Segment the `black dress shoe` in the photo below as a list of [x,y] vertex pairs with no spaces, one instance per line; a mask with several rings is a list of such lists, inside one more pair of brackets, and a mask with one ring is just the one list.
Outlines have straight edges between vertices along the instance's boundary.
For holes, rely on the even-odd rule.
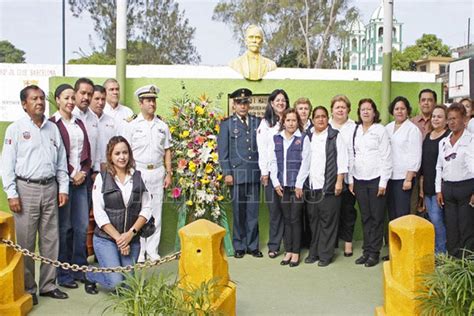
[[389,255],[385,255],[387,256],[383,256],[382,259],[381,257],[382,261],[389,261],[390,259]]
[[59,286],[71,289],[75,289],[78,288],[78,284],[76,282],[72,281],[71,282],[61,283],[59,283]]
[[379,262],[379,258],[373,257],[369,257],[365,263],[364,266],[367,267],[372,267],[378,264]]
[[268,254],[269,258],[272,258],[273,259],[277,257],[278,256],[278,252],[276,251],[269,251]]
[[254,257],[258,258],[262,258],[263,256],[262,252],[257,249],[258,250],[248,251],[247,253],[252,255]]
[[50,297],[56,299],[67,299],[68,297],[67,293],[61,291],[61,290],[57,288],[53,290],[48,292],[38,294],[41,296],[48,297]]
[[295,262],[294,261],[290,261],[289,263],[289,267],[297,267],[299,264],[299,260]]
[[38,299],[36,294],[31,294],[33,303],[33,305],[38,305]]
[[352,257],[353,256],[353,252],[344,252],[344,257]]
[[237,258],[243,258],[245,254],[245,252],[241,250],[237,250],[236,252],[235,250],[234,257]]
[[290,260],[292,259],[287,259],[289,260],[283,260],[280,262],[281,263],[279,264],[284,266],[285,265],[289,265],[290,264]]
[[97,287],[95,283],[90,281],[86,279],[84,283],[85,283],[84,289],[85,287],[85,291],[87,294],[91,294],[93,295],[98,294],[98,292]]
[[318,266],[320,267],[324,267],[328,266],[331,262],[331,260],[321,260],[318,262]]
[[317,257],[311,256],[307,256],[309,257],[305,258],[304,262],[307,264],[312,264],[319,260],[320,259],[316,256]]
[[365,264],[369,257],[366,255],[362,255],[362,256],[355,260],[355,264]]

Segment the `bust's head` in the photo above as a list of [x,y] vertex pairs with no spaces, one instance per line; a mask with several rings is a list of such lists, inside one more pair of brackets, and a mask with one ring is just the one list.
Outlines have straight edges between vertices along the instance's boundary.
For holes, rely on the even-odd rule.
[[245,36],[246,45],[247,49],[253,53],[259,53],[263,43],[263,31],[259,26],[255,25],[251,25],[247,28]]

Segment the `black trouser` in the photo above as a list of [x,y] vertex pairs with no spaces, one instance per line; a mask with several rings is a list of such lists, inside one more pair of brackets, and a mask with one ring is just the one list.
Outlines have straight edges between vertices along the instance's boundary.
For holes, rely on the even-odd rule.
[[312,235],[310,223],[307,202],[307,200],[305,196],[303,203],[302,216],[302,226],[301,247],[304,248],[309,248],[311,241]]
[[447,247],[448,254],[457,257],[462,257],[462,249],[466,249],[474,251],[474,208],[468,204],[474,187],[474,179],[469,180],[454,182],[450,182],[446,181],[442,183],[442,191],[444,199],[444,210],[446,227]]
[[356,202],[355,196],[348,190],[344,190],[341,195],[341,210],[339,224],[339,238],[347,242],[352,242],[353,235],[354,231],[354,228],[357,216],[357,212],[355,208],[355,200]]
[[276,193],[272,184],[270,180],[268,184],[264,189],[265,193],[265,203],[267,204],[269,211],[269,231],[268,250],[278,252],[280,249],[281,242],[283,237],[284,227],[283,223],[282,208],[280,201],[280,199]]
[[281,199],[281,203],[282,211],[284,222],[284,235],[283,237],[285,249],[286,252],[296,253],[300,252],[301,245],[301,241],[302,223],[303,198],[296,198],[295,194],[295,190],[293,188],[285,187],[283,191],[283,196]]
[[311,226],[311,230],[313,234],[308,256],[318,257],[322,260],[327,261],[331,260],[334,255],[335,246],[337,238],[337,234],[341,200],[340,196],[328,195],[323,195],[322,190],[310,190],[308,193],[308,209]]
[[253,251],[259,249],[259,240],[258,219],[260,191],[260,183],[244,183],[242,184],[235,184],[230,188],[233,210],[233,246],[236,251]]
[[384,216],[386,200],[385,194],[384,196],[377,197],[377,194],[379,186],[379,178],[369,180],[360,180],[354,179],[354,189],[355,195],[360,207],[364,238],[363,243],[363,254],[372,257],[379,258],[383,240],[384,224]]
[[387,204],[389,219],[390,221],[403,216],[410,214],[411,206],[411,196],[413,187],[415,184],[415,179],[412,180],[412,189],[408,190],[403,190],[403,185],[404,179],[399,180],[390,180],[388,181],[386,193],[387,197]]

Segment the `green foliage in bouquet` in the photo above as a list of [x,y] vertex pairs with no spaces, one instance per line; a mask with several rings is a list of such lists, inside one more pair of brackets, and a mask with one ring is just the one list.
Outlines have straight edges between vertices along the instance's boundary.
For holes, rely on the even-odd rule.
[[169,123],[173,141],[173,159],[174,181],[171,191],[171,197],[180,202],[180,210],[186,212],[188,218],[187,222],[202,218],[207,219],[219,224],[224,213],[222,203],[225,194],[222,172],[218,161],[217,144],[217,135],[219,131],[219,125],[220,117],[213,108],[207,96],[203,95],[197,98],[190,98],[186,92],[181,99],[174,100],[172,109],[173,115]]
[[425,286],[417,298],[421,303],[420,309],[422,315],[431,316],[447,316],[474,315],[474,253],[466,251],[464,257],[460,259],[442,254],[436,256],[436,268],[434,272],[422,276],[423,282]]

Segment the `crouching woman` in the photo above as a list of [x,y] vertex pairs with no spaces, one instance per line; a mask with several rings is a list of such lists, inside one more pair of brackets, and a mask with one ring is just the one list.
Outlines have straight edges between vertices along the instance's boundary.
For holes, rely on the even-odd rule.
[[[94,216],[97,226],[94,232],[93,241],[94,250],[99,263],[100,267],[111,267],[132,265],[137,262],[140,249],[140,245],[138,233],[151,216],[150,201],[151,197],[144,184],[139,171],[134,169],[135,163],[130,146],[126,139],[120,136],[114,136],[109,141],[106,152],[107,160],[107,170],[97,175],[92,192]],[[87,273],[86,277],[85,290],[88,294],[97,294],[96,282],[108,289],[113,289],[123,281],[123,275],[119,273]]]

